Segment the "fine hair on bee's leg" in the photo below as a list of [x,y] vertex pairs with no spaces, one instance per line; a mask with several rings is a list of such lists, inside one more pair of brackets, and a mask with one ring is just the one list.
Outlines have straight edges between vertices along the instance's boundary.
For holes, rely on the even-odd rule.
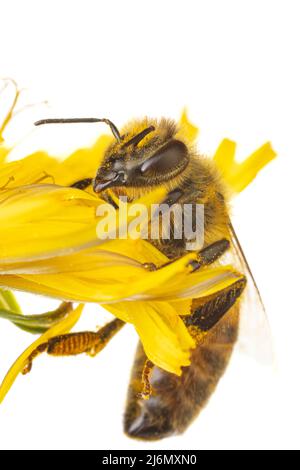
[[201,300],[196,299],[193,302],[190,316],[182,317],[197,345],[191,355],[191,366],[182,368],[182,375],[178,376],[164,371],[156,366],[152,370],[150,380],[152,394],[148,400],[141,400],[141,378],[147,358],[140,343],[138,347],[132,371],[128,392],[126,409],[124,419],[124,429],[126,434],[137,439],[155,440],[183,432],[197,416],[214,391],[228,364],[238,335],[239,309],[238,300],[246,284],[246,279],[242,278],[233,285],[219,293]]
[[121,319],[114,319],[95,332],[89,331],[85,331],[76,333],[72,333],[55,336],[51,338],[46,342],[39,345],[30,355],[22,371],[23,375],[27,374],[31,369],[33,360],[41,353],[46,352],[51,355],[58,356],[67,356],[85,353],[89,354],[90,356],[94,356],[102,350],[119,330],[126,324]]

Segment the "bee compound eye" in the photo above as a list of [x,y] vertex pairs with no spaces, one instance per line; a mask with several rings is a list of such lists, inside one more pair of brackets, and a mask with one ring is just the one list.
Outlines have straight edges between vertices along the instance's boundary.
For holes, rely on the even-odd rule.
[[187,163],[188,158],[188,153],[187,148],[183,142],[176,140],[172,140],[166,144],[153,155],[143,163],[140,169],[141,173],[145,175],[157,174],[166,173],[175,169],[179,167],[185,167]]

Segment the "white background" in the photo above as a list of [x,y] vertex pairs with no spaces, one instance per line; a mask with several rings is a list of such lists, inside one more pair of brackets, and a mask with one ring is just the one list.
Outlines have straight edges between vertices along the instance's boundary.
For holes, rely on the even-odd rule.
[[[49,108],[35,110],[34,117],[95,115],[109,117],[121,126],[128,118],[145,115],[178,117],[183,106],[187,106],[192,119],[202,129],[198,148],[205,153],[213,153],[223,136],[238,141],[238,156],[242,158],[267,140],[271,140],[279,156],[234,203],[233,219],[265,302],[273,336],[277,367],[275,376],[247,356],[236,354],[228,371],[206,409],[184,435],[152,444],[129,440],[122,433],[121,421],[129,372],[136,341],[134,331],[129,326],[96,358],[81,357],[57,359],[44,356],[37,360],[30,375],[18,378],[0,409],[0,448],[4,448],[191,449],[299,448],[299,331],[300,321],[298,273],[299,253],[299,116],[300,110],[299,87],[299,1],[213,1],[131,1],[32,1],[2,0],[0,4],[0,76],[11,76],[26,90],[24,101],[30,102],[48,99]],[[42,141],[46,148],[59,153],[68,152],[72,146],[85,145],[98,135],[99,129],[65,128],[60,130],[44,129],[31,133],[24,145]],[[33,340],[31,336],[2,321],[0,328],[0,373],[2,378],[15,357]],[[47,311],[55,302],[23,295],[21,299],[27,312]],[[93,329],[105,320],[104,314],[94,307],[88,309],[81,326]],[[32,131],[31,122],[26,122],[19,135]]]

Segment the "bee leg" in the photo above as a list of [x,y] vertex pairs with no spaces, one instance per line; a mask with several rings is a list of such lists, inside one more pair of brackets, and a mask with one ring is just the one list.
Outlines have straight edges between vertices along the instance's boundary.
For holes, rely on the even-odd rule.
[[[231,245],[227,239],[222,239],[218,241],[211,244],[204,248],[198,253],[197,260],[194,260],[189,263],[189,266],[191,266],[192,270],[191,272],[195,272],[202,267],[210,265],[223,255]],[[162,268],[174,262],[175,261],[170,261],[159,267],[152,263],[144,263],[143,266],[146,270],[153,271]]]
[[110,195],[111,194],[105,193],[103,193],[102,198],[105,201],[109,204],[113,206],[115,209],[119,209],[119,207],[117,203]]
[[191,262],[192,272],[197,270],[204,266],[207,266],[213,263],[218,259],[229,249],[230,245],[229,241],[225,238],[211,244],[199,251],[197,260]]
[[107,324],[103,327],[98,330],[96,334],[97,334],[98,339],[96,343],[90,349],[86,351],[89,356],[93,357],[99,353],[107,344],[110,340],[125,324],[122,320],[116,318],[112,321]]
[[[93,180],[93,178],[86,178],[76,182],[71,185],[69,186],[77,189],[84,190],[92,184]],[[104,194],[102,198],[109,204],[113,206],[116,209],[120,208],[119,207],[109,194]]]
[[23,369],[22,372],[23,375],[25,375],[31,371],[32,367],[32,363],[35,358],[40,354],[44,352],[48,349],[48,342],[46,342],[41,344],[30,354],[30,355],[27,360],[26,364]]
[[157,266],[153,263],[149,262],[147,262],[143,264],[143,266],[146,270],[150,271],[154,271],[157,270]]
[[92,184],[93,178],[87,178],[80,180],[76,182],[69,186],[75,188],[82,190],[86,189],[86,188]]
[[75,355],[83,353],[86,353],[93,356],[102,350],[109,341],[122,327],[125,323],[119,319],[115,319],[107,324],[96,332],[88,331],[60,335],[52,337],[46,342],[38,346],[30,355],[22,371],[23,375],[27,374],[31,369],[33,360],[41,353],[46,352],[50,355],[59,356],[66,356]]
[[142,375],[142,382],[143,388],[141,392],[137,394],[137,398],[141,398],[145,400],[149,399],[152,393],[152,389],[150,381],[151,373],[154,367],[154,364],[148,359],[146,359],[144,365]]
[[194,299],[191,308],[191,315],[187,316],[183,319],[187,327],[195,327],[202,332],[206,332],[213,328],[226,313],[235,303],[242,293],[246,285],[246,278],[242,277],[232,285],[218,293],[201,299]]

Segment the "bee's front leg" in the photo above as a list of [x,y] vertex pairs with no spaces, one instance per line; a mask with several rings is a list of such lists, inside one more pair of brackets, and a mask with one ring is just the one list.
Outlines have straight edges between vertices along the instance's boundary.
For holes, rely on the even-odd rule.
[[[93,178],[87,178],[77,181],[71,185],[69,186],[71,187],[82,190],[84,190],[90,186],[93,182]],[[120,208],[119,207],[118,205],[107,192],[104,192],[101,198],[116,209]]]
[[92,184],[93,178],[87,178],[77,181],[71,185],[69,186],[75,188],[82,190],[86,189],[86,188]]
[[41,353],[46,352],[51,355],[58,356],[66,356],[84,353],[94,356],[103,349],[112,337],[124,326],[124,322],[118,319],[114,319],[96,332],[88,331],[66,334],[53,337],[46,342],[39,345],[29,356],[22,372],[24,375],[31,371],[33,360]]

